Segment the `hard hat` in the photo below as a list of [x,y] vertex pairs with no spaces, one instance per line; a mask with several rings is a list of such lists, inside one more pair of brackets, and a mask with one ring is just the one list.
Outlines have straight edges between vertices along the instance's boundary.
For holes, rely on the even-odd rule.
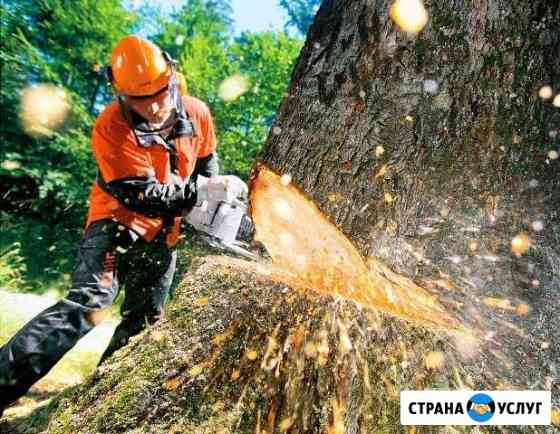
[[111,68],[112,82],[116,89],[123,94],[130,96],[149,96],[157,93],[168,85],[173,70],[161,49],[151,42],[135,35],[130,35],[121,39],[114,48],[111,55]]

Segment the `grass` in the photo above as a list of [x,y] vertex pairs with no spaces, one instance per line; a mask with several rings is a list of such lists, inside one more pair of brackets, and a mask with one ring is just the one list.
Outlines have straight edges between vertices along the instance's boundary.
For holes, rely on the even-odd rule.
[[25,283],[24,276],[27,270],[24,257],[21,254],[21,245],[19,242],[15,242],[0,250],[0,286],[7,289],[16,290],[25,287]]
[[0,212],[0,225],[2,229],[0,233],[0,287],[11,291],[24,292],[32,292],[38,294],[55,293],[61,296],[67,291],[74,262],[75,253],[81,236],[81,228],[76,228],[62,222],[55,226],[27,217],[16,217]]

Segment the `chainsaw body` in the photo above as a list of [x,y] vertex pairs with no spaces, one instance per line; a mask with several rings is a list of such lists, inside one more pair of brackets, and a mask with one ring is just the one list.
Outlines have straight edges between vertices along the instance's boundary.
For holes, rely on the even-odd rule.
[[204,195],[203,199],[185,215],[185,219],[202,237],[209,245],[252,259],[256,258],[255,254],[249,251],[247,242],[252,235],[252,223],[247,213],[247,207],[246,198],[230,194],[226,191],[221,193]]

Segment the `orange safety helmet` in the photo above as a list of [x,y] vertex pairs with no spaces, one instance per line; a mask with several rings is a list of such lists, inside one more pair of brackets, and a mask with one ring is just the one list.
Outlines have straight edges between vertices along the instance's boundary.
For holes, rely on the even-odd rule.
[[160,48],[148,40],[135,35],[130,35],[121,39],[114,48],[111,55],[111,66],[110,75],[116,90],[125,95],[132,96],[149,96],[157,93],[169,84],[172,73],[170,61],[164,54]]

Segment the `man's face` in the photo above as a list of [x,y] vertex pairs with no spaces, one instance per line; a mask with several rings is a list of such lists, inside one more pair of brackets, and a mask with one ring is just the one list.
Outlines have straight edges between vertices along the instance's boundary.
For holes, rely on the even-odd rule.
[[161,125],[167,120],[172,113],[174,108],[173,99],[169,88],[151,97],[140,97],[126,96],[126,102],[132,110],[136,112],[151,124],[156,125]]

